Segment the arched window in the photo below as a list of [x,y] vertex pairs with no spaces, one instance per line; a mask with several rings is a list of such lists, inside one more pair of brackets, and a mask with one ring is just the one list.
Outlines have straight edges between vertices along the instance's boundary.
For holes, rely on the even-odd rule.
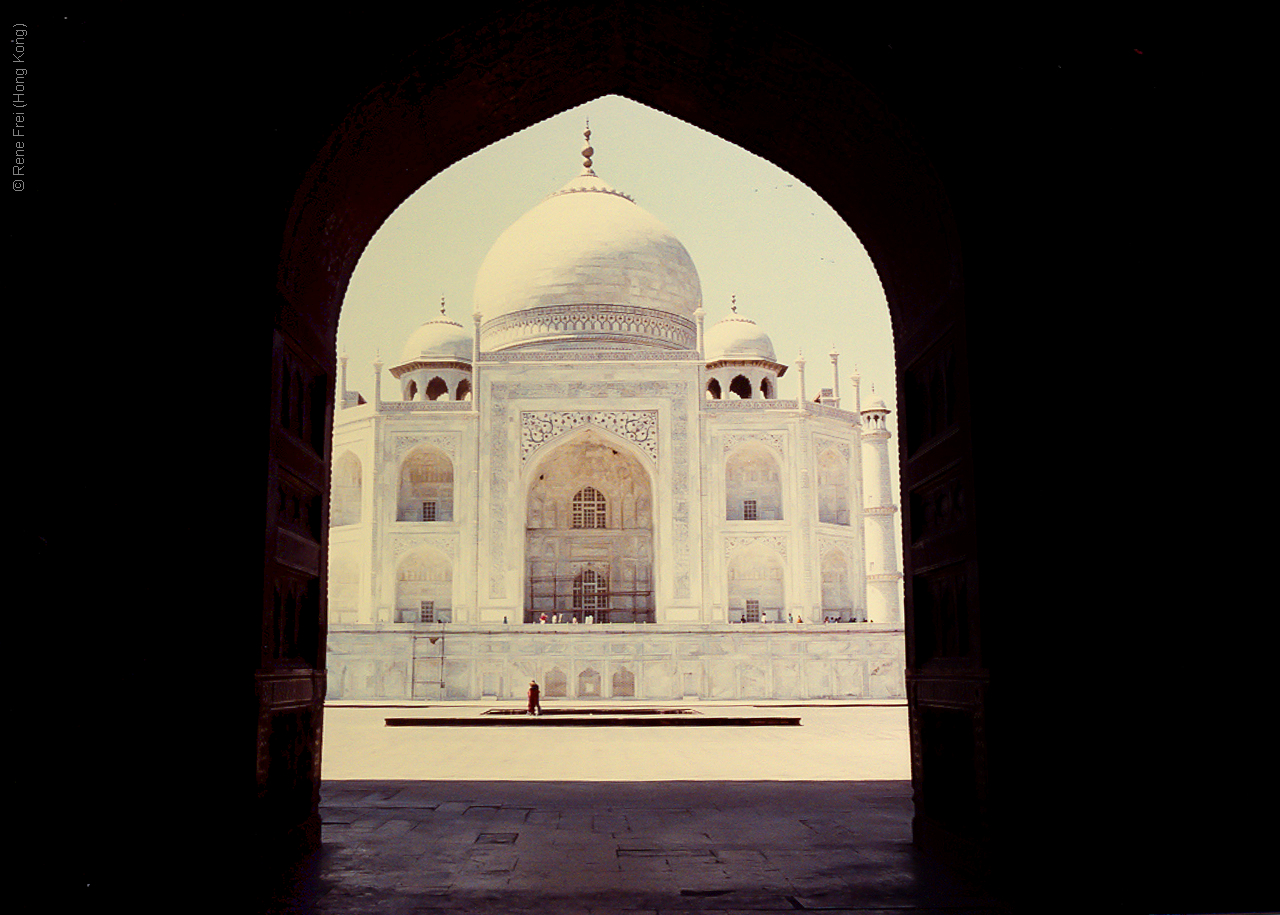
[[447,383],[442,379],[438,377],[434,377],[429,383],[426,390],[426,396],[429,401],[435,401],[443,395],[447,401]]
[[592,570],[585,570],[574,579],[573,594],[573,609],[591,610],[604,608],[606,604],[607,583],[605,578]]
[[709,399],[720,400],[722,396],[721,387],[719,381],[715,378],[711,378],[707,386],[707,394]]
[[404,400],[407,401],[411,401],[415,399],[418,390],[416,382],[411,380],[405,389]]
[[775,394],[769,379],[766,377],[761,380],[761,394],[764,399],[775,399]]
[[737,375],[732,381],[730,385],[730,392],[737,395],[741,399],[752,399],[752,386],[750,381],[745,375]]
[[459,383],[457,387],[455,400],[461,401],[469,399],[471,392],[471,384],[469,379],[464,378]]
[[574,496],[572,504],[572,528],[577,529],[602,529],[606,527],[606,501],[603,495],[592,487],[585,487]]

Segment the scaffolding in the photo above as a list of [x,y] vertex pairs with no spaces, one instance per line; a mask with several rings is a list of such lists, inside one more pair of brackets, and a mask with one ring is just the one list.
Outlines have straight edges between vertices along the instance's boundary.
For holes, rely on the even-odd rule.
[[529,576],[524,617],[524,623],[547,622],[586,623],[589,617],[594,623],[655,623],[654,596],[651,574],[648,569],[638,570],[633,590],[615,590],[612,586],[613,578],[607,563],[584,564],[571,575]]

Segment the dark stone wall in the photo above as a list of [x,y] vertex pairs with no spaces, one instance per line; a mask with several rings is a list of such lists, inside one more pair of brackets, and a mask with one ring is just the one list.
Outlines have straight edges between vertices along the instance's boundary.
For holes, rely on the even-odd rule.
[[[1196,47],[1118,20],[932,20],[844,11],[775,17],[719,3],[637,2],[470,4],[384,18],[180,14],[140,23],[104,13],[29,23],[30,165],[11,222],[19,410],[35,473],[19,494],[28,569],[80,600],[33,614],[38,624],[66,620],[68,651],[36,681],[52,687],[29,720],[34,734],[62,721],[40,774],[59,789],[48,842],[92,849],[59,859],[53,877],[92,899],[126,898],[139,884],[211,897],[249,888],[262,842],[313,834],[314,779],[321,753],[324,505],[337,307],[363,244],[403,198],[448,164],[530,123],[601,94],[619,93],[687,120],[774,161],[823,194],[867,245],[891,300],[904,424],[900,445],[918,841],[983,871],[1009,896],[1066,899],[1112,884],[1141,910],[1264,907],[1257,832],[1274,824],[1273,796],[1249,764],[1257,720],[1237,694],[1229,712],[1169,692],[1166,670],[1213,640],[1179,626],[1196,596],[1151,585],[1098,587],[1147,565],[1152,517],[1128,492],[1173,478],[1166,462],[1147,458],[1156,429],[1177,427],[1165,356],[1193,350],[1159,311],[1181,301],[1162,277],[1164,240],[1191,154],[1177,116],[1188,100],[1204,101]],[[1112,438],[1073,437],[1084,413]],[[1190,734],[1204,720],[1224,721],[1211,744]],[[1232,641],[1223,640],[1225,664],[1246,693]],[[1248,801],[1218,794],[1227,779],[1247,786]],[[1147,550],[1126,534],[1139,517]]]

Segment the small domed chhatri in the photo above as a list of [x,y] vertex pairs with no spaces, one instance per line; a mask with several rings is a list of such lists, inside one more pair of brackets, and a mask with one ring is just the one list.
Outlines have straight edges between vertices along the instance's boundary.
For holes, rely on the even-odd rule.
[[383,364],[375,361],[370,399],[348,391],[345,358],[334,426],[328,567],[328,698],[361,700],[516,699],[533,678],[544,703],[614,700],[905,698],[905,640],[900,617],[888,412],[878,398],[859,408],[859,374],[842,402],[835,344],[829,373],[819,375],[796,357],[789,373],[768,334],[732,300],[708,317],[697,272],[685,248],[660,222],[595,175],[588,129],[581,173],[501,234],[476,278],[474,315],[456,322],[441,310],[411,333],[395,366],[399,395],[382,398]]
[[704,345],[706,361],[734,358],[759,359],[776,362],[776,356],[770,337],[751,319],[738,314],[735,301],[730,315],[715,324],[706,332]]
[[422,323],[408,338],[402,352],[402,362],[407,363],[419,360],[432,360],[451,359],[470,363],[472,358],[473,341],[471,333],[460,324],[447,318],[442,301],[440,318]]
[[758,398],[772,400],[777,398],[777,379],[785,374],[787,366],[778,362],[771,339],[754,321],[738,313],[735,295],[732,301],[731,314],[705,331],[704,350],[708,375],[706,396],[709,400]]
[[440,307],[440,318],[423,323],[409,337],[402,352],[401,363],[391,368],[390,372],[400,383],[404,400],[465,400],[470,395],[474,341],[463,325],[448,319],[443,298]]
[[693,315],[701,303],[701,281],[688,251],[659,220],[599,178],[591,168],[592,147],[583,149],[585,163],[582,172],[519,219],[498,238],[481,265],[475,285],[475,310],[482,314],[481,343],[483,350],[587,348],[614,349],[694,349],[697,341]]

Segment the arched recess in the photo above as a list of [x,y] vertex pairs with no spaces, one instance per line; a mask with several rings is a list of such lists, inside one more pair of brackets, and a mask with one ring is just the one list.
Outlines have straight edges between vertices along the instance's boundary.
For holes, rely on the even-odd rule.
[[582,622],[590,614],[595,621],[655,621],[652,481],[643,457],[633,446],[602,430],[586,427],[543,450],[527,477],[525,563],[525,622],[536,622],[542,615],[569,614]]
[[729,391],[739,399],[752,399],[752,385],[750,379],[745,376],[740,374],[735,376],[730,382]]
[[459,383],[456,391],[455,400],[460,401],[465,401],[470,399],[471,393],[471,381],[467,378],[463,378]]
[[433,548],[423,547],[405,554],[396,565],[396,622],[448,622],[452,620],[452,589],[453,573],[452,562],[445,554]]
[[431,379],[427,386],[425,394],[428,401],[435,401],[443,397],[448,400],[448,384],[441,378],[437,376]]
[[635,696],[635,675],[629,668],[621,667],[613,672],[611,687],[611,698],[629,698]]
[[726,521],[760,521],[783,520],[782,472],[780,459],[772,449],[760,443],[750,442],[739,446],[730,453],[725,462],[726,504]]
[[577,681],[577,698],[600,698],[602,694],[601,674],[593,668],[588,667],[579,673]]
[[823,523],[843,525],[850,525],[850,493],[848,459],[835,448],[826,448],[819,455],[817,463],[819,521]]
[[785,577],[783,561],[776,551],[763,546],[751,546],[739,550],[731,557],[727,573],[728,619],[732,622],[782,622],[787,620],[785,593]]
[[346,451],[334,462],[333,477],[333,486],[330,496],[330,526],[341,526],[360,523],[362,507],[362,465],[358,458],[350,451]]
[[824,618],[833,618],[846,622],[857,621],[851,586],[851,576],[848,558],[839,550],[831,550],[823,556],[821,564],[821,608]]
[[359,601],[359,591],[361,579],[359,561],[346,550],[331,558],[329,566],[329,618],[331,623],[342,624],[358,623]]
[[[978,340],[966,318],[959,240],[946,191],[926,154],[892,109],[897,104],[937,129],[926,135],[949,156],[968,156],[946,138],[954,133],[936,116],[934,84],[902,66],[893,48],[872,30],[831,39],[813,23],[778,21],[717,3],[672,8],[652,3],[601,4],[591,7],[590,28],[555,4],[536,3],[509,10],[477,9],[465,23],[452,19],[411,54],[350,72],[387,74],[378,87],[342,83],[343,92],[316,94],[296,117],[306,127],[273,139],[278,160],[300,164],[280,172],[307,175],[294,193],[282,249],[271,243],[256,250],[278,264],[277,283],[260,291],[278,303],[270,358],[277,387],[280,366],[303,357],[324,391],[332,391],[337,359],[334,343],[340,302],[364,246],[391,212],[425,181],[490,143],[597,96],[617,93],[682,119],[781,166],[822,196],[858,235],[882,280],[894,326],[902,424],[920,409],[906,383],[918,365],[936,357],[954,359],[959,386],[951,426],[927,442],[929,462],[914,466],[900,436],[903,491],[908,493],[938,467],[952,467],[974,493],[962,531],[926,560],[969,576],[968,603],[955,612],[977,614],[977,536],[969,389],[966,384],[969,338]],[[929,752],[913,756],[922,804],[917,809],[918,838],[937,830],[938,844],[985,842],[988,736],[997,732],[994,717],[977,730],[985,695],[985,657],[970,656],[955,694],[973,698],[938,712],[958,719],[939,732],[952,735],[949,745],[921,736],[926,746],[940,746],[937,780],[919,769]],[[315,698],[303,723],[263,691],[258,723],[259,770],[259,787],[264,835],[282,835],[303,822],[290,816],[300,792],[310,791],[308,829],[315,829],[318,791],[302,761],[317,758],[322,703]],[[315,439],[315,456],[296,455],[269,437],[268,493],[285,472],[325,492],[328,428]],[[960,666],[952,659],[936,670],[913,646],[913,537],[905,536],[908,665],[935,678],[928,695],[942,696]],[[314,735],[295,765],[267,763],[278,723],[282,734]],[[278,508],[269,503],[264,595],[293,573],[274,559]],[[946,765],[955,755],[946,746],[973,746],[969,779],[947,777]],[[273,434],[283,428],[284,400],[278,387],[271,389]],[[312,155],[312,136],[338,122],[320,154]],[[323,607],[307,618],[322,650]],[[276,631],[270,598],[263,603],[263,632]],[[974,804],[948,802],[952,791],[977,791]],[[913,729],[922,702],[908,678]],[[360,98],[343,119],[332,99]],[[264,665],[282,653],[267,645],[260,654]],[[278,99],[292,98],[293,86],[280,80]],[[315,677],[324,667],[322,656],[308,658]],[[822,135],[821,145],[796,139]],[[812,29],[803,39],[793,29]]]
[[714,400],[720,400],[722,397],[722,392],[719,380],[713,377],[709,381],[706,388],[707,399]]
[[438,448],[424,445],[416,448],[407,455],[400,467],[396,521],[449,522],[453,520],[454,490],[453,464],[447,455]]

